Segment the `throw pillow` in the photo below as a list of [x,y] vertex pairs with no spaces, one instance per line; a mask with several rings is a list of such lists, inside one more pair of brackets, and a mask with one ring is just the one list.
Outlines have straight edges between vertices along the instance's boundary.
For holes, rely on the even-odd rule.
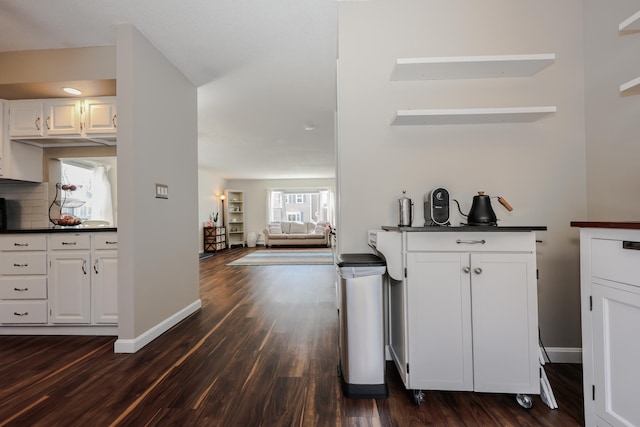
[[268,224],[267,227],[270,235],[271,234],[282,234],[282,230],[280,224]]
[[306,234],[307,232],[306,224],[305,223],[297,222],[291,222],[290,234]]
[[320,234],[320,235],[324,234],[327,227],[323,224],[316,224],[313,233],[316,234]]

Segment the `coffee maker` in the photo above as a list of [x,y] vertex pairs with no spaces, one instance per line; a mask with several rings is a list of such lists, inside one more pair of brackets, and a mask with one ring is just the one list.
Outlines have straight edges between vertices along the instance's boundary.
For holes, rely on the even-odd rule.
[[448,191],[444,188],[434,188],[429,194],[425,196],[424,205],[425,226],[446,226],[450,225],[450,196]]

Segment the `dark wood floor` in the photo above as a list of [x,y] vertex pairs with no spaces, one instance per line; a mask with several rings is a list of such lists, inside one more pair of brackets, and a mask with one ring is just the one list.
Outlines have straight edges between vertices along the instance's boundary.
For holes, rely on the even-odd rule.
[[583,426],[581,387],[581,369],[579,365],[548,365],[547,371],[560,408],[552,411],[535,395],[533,409],[522,409],[512,395],[457,392],[426,392],[426,401],[419,408],[413,404],[411,395],[403,386],[392,364],[387,365],[388,399],[349,399],[342,396],[336,370],[338,359],[338,335],[333,266],[294,266],[228,267],[226,263],[252,249],[236,248],[200,261],[203,309],[135,354],[113,354],[114,337],[0,337],[0,426],[295,426]]

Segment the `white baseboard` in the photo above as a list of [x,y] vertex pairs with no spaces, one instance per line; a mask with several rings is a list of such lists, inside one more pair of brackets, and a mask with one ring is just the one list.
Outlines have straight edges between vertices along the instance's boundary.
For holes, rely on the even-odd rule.
[[543,350],[543,355],[546,361],[550,361],[553,363],[573,363],[582,364],[582,349],[580,348],[551,347],[546,347],[546,355]]
[[202,304],[201,300],[199,299],[179,311],[156,325],[134,339],[117,339],[114,345],[114,353],[134,353],[136,352],[161,335],[172,327],[179,323],[187,317],[201,308]]

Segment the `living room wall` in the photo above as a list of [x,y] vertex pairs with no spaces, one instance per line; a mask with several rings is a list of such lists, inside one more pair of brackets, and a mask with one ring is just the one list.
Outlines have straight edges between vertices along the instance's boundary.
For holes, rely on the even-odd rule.
[[255,232],[259,234],[259,245],[263,240],[262,231],[266,224],[268,218],[267,207],[267,191],[271,189],[280,189],[284,188],[291,189],[304,189],[327,188],[335,192],[335,179],[291,179],[269,180],[228,180],[226,184],[226,188],[245,192],[244,195],[246,233]]

